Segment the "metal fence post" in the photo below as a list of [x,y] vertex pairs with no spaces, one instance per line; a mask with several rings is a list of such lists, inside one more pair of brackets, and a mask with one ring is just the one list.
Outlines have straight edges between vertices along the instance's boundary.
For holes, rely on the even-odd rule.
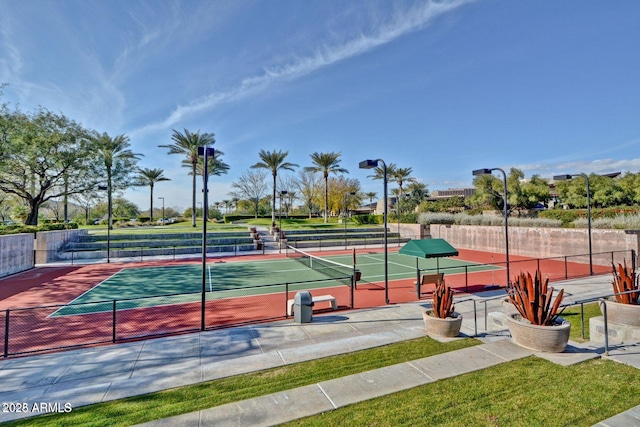
[[605,356],[609,356],[608,343],[608,325],[607,312],[606,299],[601,299],[601,303],[603,308],[604,326],[605,342]]
[[117,304],[117,300],[113,300],[112,313],[112,342],[115,343],[116,341],[116,326],[117,322],[116,320]]
[[285,313],[286,313],[285,317],[288,318],[289,316],[288,307],[289,287],[289,283],[285,283]]
[[466,265],[464,266],[465,270],[465,292],[468,292],[468,266]]
[[476,337],[478,336],[477,317],[477,306],[475,298],[473,301],[474,311],[474,337]]
[[582,302],[580,303],[581,307],[581,335],[582,339],[585,339],[584,326],[584,303]]
[[10,310],[8,309],[6,310],[5,319],[5,326],[4,347],[4,358],[8,358],[9,335],[9,324]]

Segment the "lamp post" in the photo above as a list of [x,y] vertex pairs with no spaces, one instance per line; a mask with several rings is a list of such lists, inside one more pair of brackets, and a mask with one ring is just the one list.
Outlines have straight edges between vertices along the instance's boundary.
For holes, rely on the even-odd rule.
[[162,200],[162,223],[164,226],[165,222],[165,198],[163,197],[157,197]]
[[288,194],[288,190],[283,190],[279,192],[280,198],[280,202],[279,223],[278,237],[279,249],[279,253],[281,253],[282,249],[282,234],[283,236],[282,227],[282,213],[283,197]]
[[385,162],[381,159],[374,160],[364,160],[359,163],[359,169],[371,169],[376,167],[380,164],[382,165],[384,186],[383,192],[384,204],[383,223],[384,221],[384,270],[385,292],[385,301],[387,305],[389,303],[388,290],[388,244],[387,221],[388,208],[387,173],[387,167]]
[[215,153],[214,148],[205,146],[198,147],[198,156],[204,156],[203,179],[203,214],[202,249],[202,284],[201,307],[201,329],[203,332],[206,328],[205,317],[206,293],[206,263],[207,241],[207,220],[208,198],[208,156],[214,157]]
[[508,204],[507,189],[507,179],[506,174],[504,170],[500,168],[485,168],[472,171],[474,176],[489,175],[494,171],[500,171],[503,176],[503,203],[504,207],[503,212],[505,223],[505,248],[506,264],[507,282],[507,286],[510,282],[509,257],[509,249],[508,226],[508,212],[507,208]]
[[584,177],[586,182],[587,200],[587,209],[588,231],[589,262],[590,275],[593,275],[592,247],[591,219],[590,194],[590,188],[588,175],[584,173],[572,174],[557,175],[552,178],[555,180],[569,180],[576,176],[580,176]]

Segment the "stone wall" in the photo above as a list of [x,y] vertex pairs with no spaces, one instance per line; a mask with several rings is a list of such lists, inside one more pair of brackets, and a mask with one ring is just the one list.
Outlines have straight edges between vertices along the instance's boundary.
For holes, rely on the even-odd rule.
[[33,268],[34,264],[34,239],[33,234],[14,234],[0,236],[0,277],[3,277]]
[[[510,254],[539,258],[559,257],[589,253],[588,229],[545,228],[537,227],[508,227]],[[456,248],[501,253],[505,253],[505,228],[500,226],[477,226],[430,224],[429,233],[432,238],[443,238]],[[639,247],[638,231],[601,229],[592,229],[592,254],[607,252],[635,250],[637,254]]]
[[62,246],[68,242],[78,240],[78,236],[87,234],[89,230],[83,229],[72,229],[68,230],[37,232],[35,241],[36,259],[36,264],[41,264],[58,260],[57,253]]

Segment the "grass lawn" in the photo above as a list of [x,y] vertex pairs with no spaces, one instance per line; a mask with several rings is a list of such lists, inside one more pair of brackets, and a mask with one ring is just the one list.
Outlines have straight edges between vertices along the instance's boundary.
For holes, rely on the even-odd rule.
[[286,426],[482,426],[555,426],[589,426],[640,404],[640,370],[611,361],[597,359],[567,367],[556,365],[543,359],[532,356],[527,358],[370,400],[286,424]]
[[[640,370],[611,361],[597,359],[568,367],[563,367],[536,357],[529,357],[357,404],[287,424],[293,426],[386,426],[409,425],[466,426],[589,426],[640,404]],[[68,414],[55,414],[4,423],[19,426],[126,426],[181,414],[311,384],[478,344],[478,340],[466,339],[443,343],[425,337],[418,339],[351,353],[140,396],[78,408]],[[563,316],[572,323],[572,341],[580,338],[580,306],[565,310]],[[594,304],[585,305],[585,319],[600,315],[598,305]]]
[[442,343],[427,337],[380,347],[257,372],[135,397],[78,408],[67,414],[53,414],[5,423],[0,425],[25,426],[127,426],[208,408],[219,405],[281,391],[378,368],[421,358],[479,344],[479,340],[465,339]]
[[597,302],[584,304],[584,339],[582,335],[581,324],[581,309],[580,305],[569,307],[565,309],[561,316],[563,318],[571,323],[570,340],[577,342],[584,342],[589,341],[589,319],[592,317],[602,316]]

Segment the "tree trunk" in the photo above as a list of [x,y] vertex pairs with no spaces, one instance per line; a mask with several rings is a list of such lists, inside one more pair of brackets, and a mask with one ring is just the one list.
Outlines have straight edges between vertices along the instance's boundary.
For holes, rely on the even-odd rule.
[[153,183],[151,183],[150,186],[150,223],[153,223]]
[[328,223],[328,174],[326,174],[324,175],[325,183],[325,206],[324,219],[324,223]]
[[40,203],[38,198],[30,200],[30,211],[25,222],[25,225],[30,225],[37,226],[38,224],[38,216]]
[[[197,176],[196,169],[196,163],[192,163],[192,178],[193,176],[192,183],[192,227],[196,227],[196,174]],[[203,206],[203,217],[204,215],[204,209],[206,209],[207,208]]]
[[275,227],[275,221],[276,201],[276,180],[277,174],[275,171],[273,174],[273,181],[272,202],[272,228]]

